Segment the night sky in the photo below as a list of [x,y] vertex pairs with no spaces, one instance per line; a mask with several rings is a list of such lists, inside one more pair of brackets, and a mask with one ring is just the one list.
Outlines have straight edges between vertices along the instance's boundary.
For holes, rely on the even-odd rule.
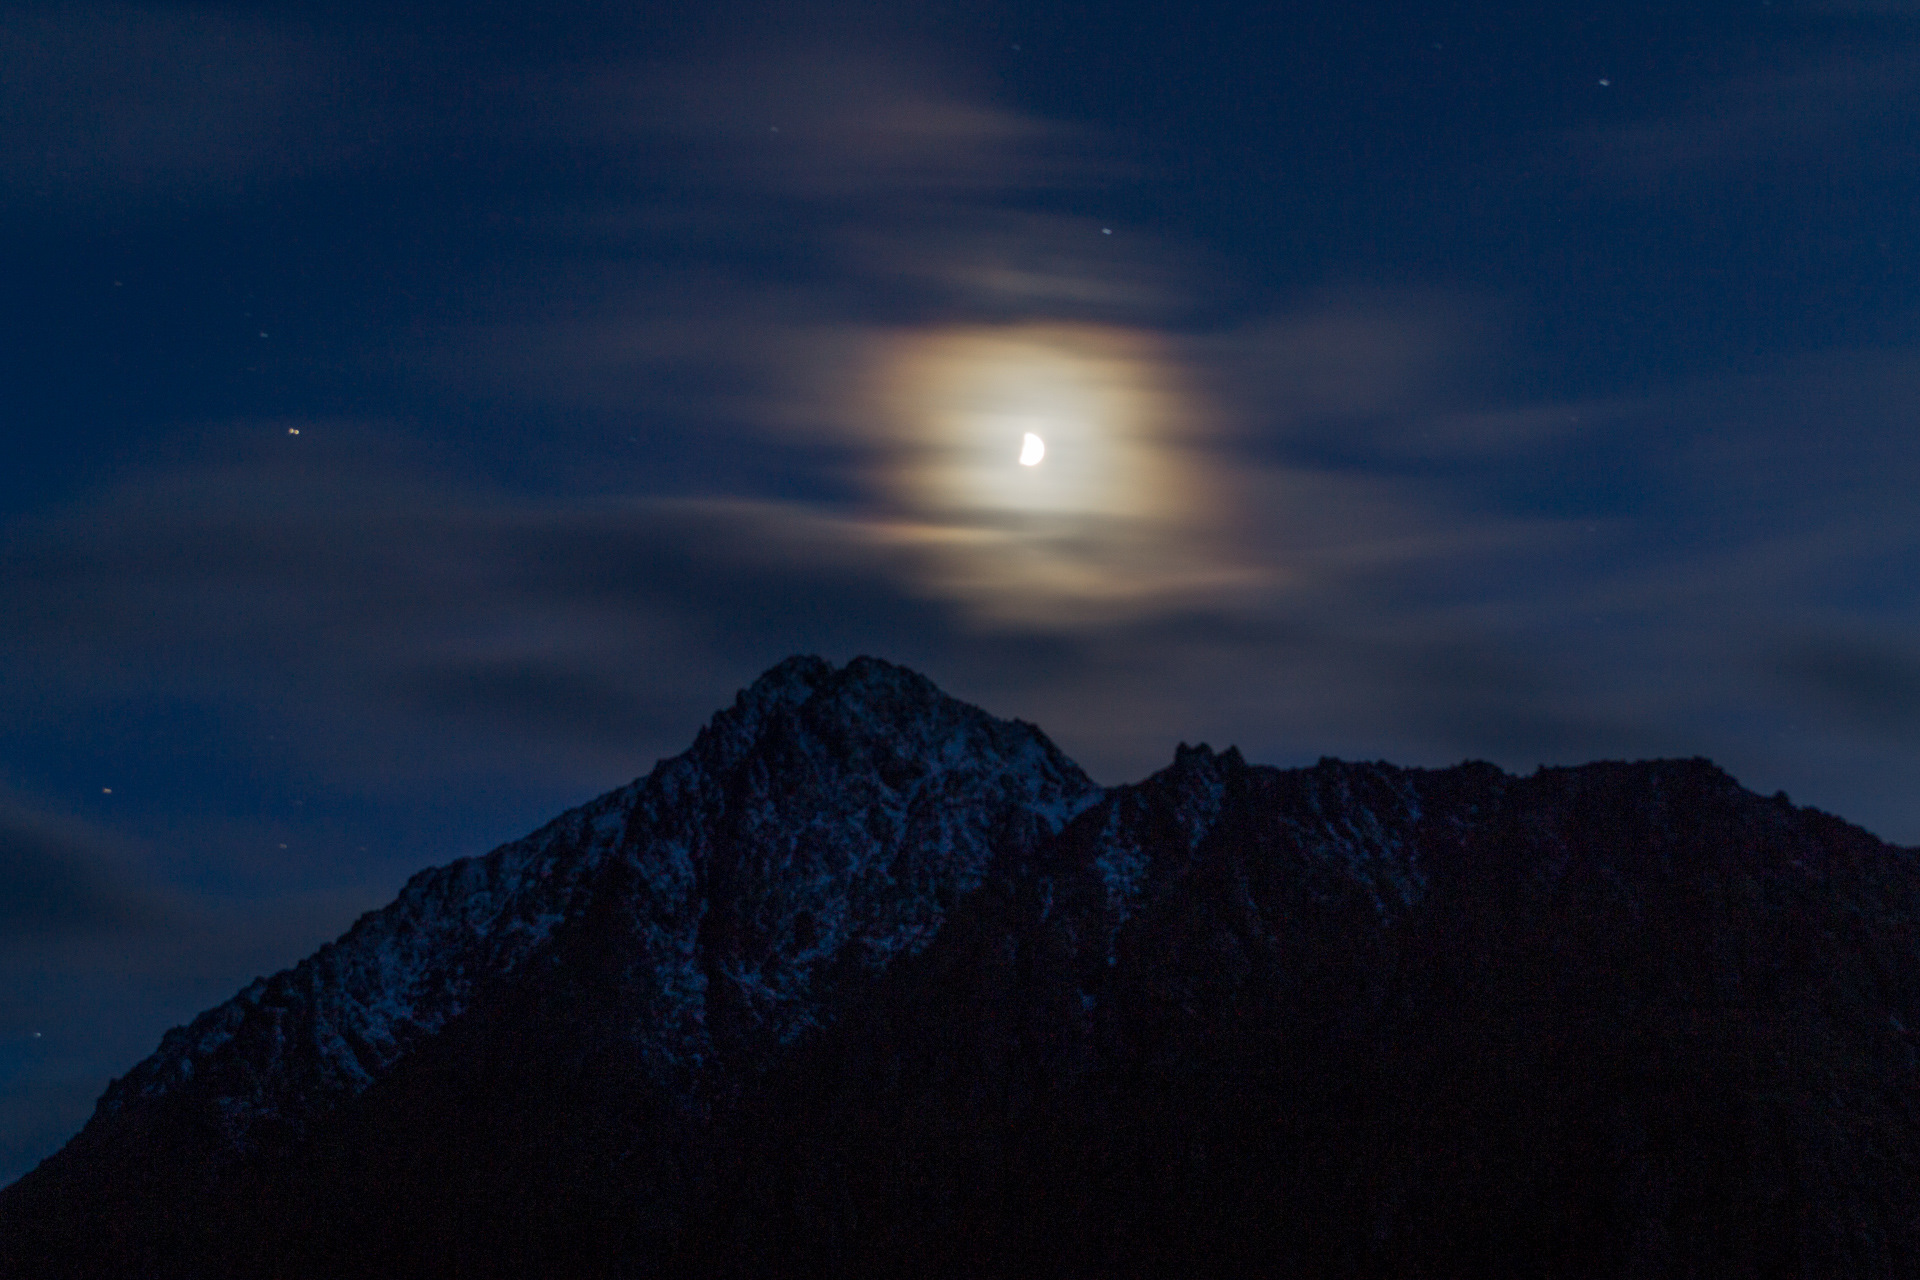
[[0,1183],[52,1152],[166,1029],[310,952],[425,866],[484,851],[676,754],[739,687],[791,652],[888,657],[997,714],[1036,721],[1101,782],[1135,781],[1196,740],[1285,766],[1331,755],[1427,765],[1709,755],[1752,789],[1832,810],[1897,843],[1920,843],[1919,522],[1920,2],[1659,4],[920,3],[462,4],[7,5],[0,21],[0,954]]

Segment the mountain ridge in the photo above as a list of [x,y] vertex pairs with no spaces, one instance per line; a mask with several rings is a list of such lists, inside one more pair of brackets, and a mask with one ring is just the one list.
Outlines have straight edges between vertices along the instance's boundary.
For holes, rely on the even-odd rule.
[[192,1022],[109,1090],[87,1131],[0,1197],[0,1260],[15,1274],[499,1274],[1013,1274],[1291,1267],[1303,1275],[1548,1268],[1559,1274],[1895,1274],[1920,1237],[1915,1047],[1903,1027],[1920,1025],[1920,897],[1912,857],[1831,816],[1753,795],[1707,760],[1603,762],[1515,777],[1483,762],[1433,770],[1333,761],[1286,771],[1182,743],[1169,766],[1135,785],[1098,788],[1031,725],[987,717],[901,667],[797,657],[774,667],[654,771],[487,855],[424,872],[337,942]]

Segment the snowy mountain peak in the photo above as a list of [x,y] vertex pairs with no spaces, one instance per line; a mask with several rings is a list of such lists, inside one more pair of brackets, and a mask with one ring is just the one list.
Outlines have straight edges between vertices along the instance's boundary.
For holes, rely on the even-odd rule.
[[953,902],[976,886],[999,843],[1040,839],[1099,796],[1093,784],[1033,726],[998,719],[946,696],[924,676],[874,658],[858,658],[841,669],[818,657],[794,656],[765,673],[702,730],[688,753],[492,852],[415,874],[390,906],[364,916],[340,939],[165,1036],[157,1052],[107,1089],[94,1124],[161,1102],[190,1104],[237,1150],[249,1149],[260,1126],[295,1129],[386,1076],[417,1044],[441,1032],[477,1000],[553,950],[557,927],[615,896],[634,950],[655,983],[649,1050],[682,1063],[711,1061],[728,1036],[785,1041],[827,1016],[816,972],[831,961],[867,974],[930,940]]

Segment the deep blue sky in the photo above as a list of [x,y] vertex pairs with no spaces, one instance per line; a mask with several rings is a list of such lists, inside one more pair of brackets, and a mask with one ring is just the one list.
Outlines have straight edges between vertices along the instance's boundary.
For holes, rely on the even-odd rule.
[[[1711,755],[1750,787],[1835,811],[1898,843],[1920,843],[1920,525],[1920,335],[1920,4],[1896,0],[1681,5],[968,4],[455,6],[10,4],[0,16],[0,598],[0,1181],[52,1151],[165,1029],[337,934],[420,867],[479,852],[650,767],[760,671],[795,650],[901,660],[994,712],[1037,721],[1103,782],[1137,779],[1194,739],[1287,765],[1329,754],[1435,766],[1477,756],[1516,769],[1604,757]],[[1040,468],[1014,461],[1026,430],[1049,440]]]

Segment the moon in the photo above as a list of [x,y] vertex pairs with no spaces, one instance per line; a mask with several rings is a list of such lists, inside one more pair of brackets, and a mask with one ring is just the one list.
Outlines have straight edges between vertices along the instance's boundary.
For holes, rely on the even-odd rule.
[[1019,459],[1020,465],[1030,467],[1038,465],[1045,456],[1046,446],[1041,437],[1029,431],[1024,434],[1023,443]]

